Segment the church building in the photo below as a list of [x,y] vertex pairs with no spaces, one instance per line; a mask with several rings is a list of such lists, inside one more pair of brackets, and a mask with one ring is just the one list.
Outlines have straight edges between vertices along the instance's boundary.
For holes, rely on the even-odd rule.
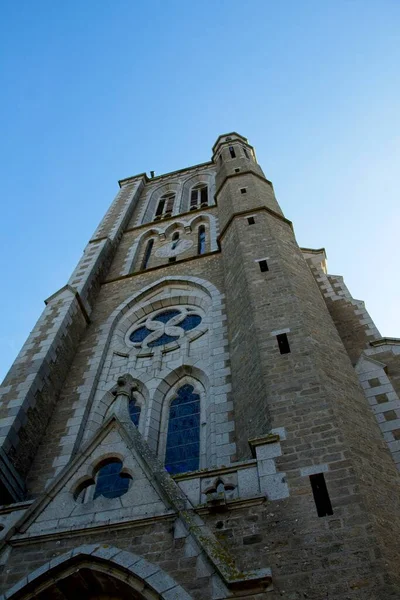
[[353,298],[339,275],[328,275],[325,250],[298,247],[291,222],[278,205],[271,182],[266,178],[247,139],[235,132],[217,137],[210,161],[161,175],[138,174],[119,181],[120,190],[89,242],[67,284],[47,299],[42,314],[0,387],[0,600],[398,600],[400,596],[400,339],[381,337],[362,301]]

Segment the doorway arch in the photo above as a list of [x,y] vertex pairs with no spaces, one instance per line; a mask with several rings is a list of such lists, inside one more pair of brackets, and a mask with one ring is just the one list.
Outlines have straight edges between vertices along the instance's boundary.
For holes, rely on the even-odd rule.
[[85,545],[70,551],[46,563],[20,581],[4,595],[0,596],[0,600],[75,600],[146,600],[192,600],[191,596],[169,575],[158,566],[130,552],[109,545]]

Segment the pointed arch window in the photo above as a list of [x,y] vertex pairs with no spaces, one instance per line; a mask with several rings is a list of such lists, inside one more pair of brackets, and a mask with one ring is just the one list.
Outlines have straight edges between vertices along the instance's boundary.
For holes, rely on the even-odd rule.
[[204,185],[199,185],[192,189],[190,199],[190,205],[189,210],[196,210],[200,207],[208,207],[208,186]]
[[205,253],[206,251],[206,234],[205,227],[204,225],[200,225],[198,229],[198,254],[200,255]]
[[150,239],[147,243],[146,247],[141,266],[141,270],[145,270],[147,268],[150,258],[152,250],[154,244],[154,240]]
[[194,387],[188,383],[179,388],[170,406],[165,461],[165,468],[169,473],[174,474],[197,470],[199,467],[200,445],[200,395],[194,392]]
[[131,398],[128,405],[129,413],[131,419],[135,426],[137,427],[139,426],[139,422],[141,410],[141,406],[138,404],[136,399],[135,398]]
[[158,203],[154,218],[154,220],[158,220],[172,216],[173,209],[175,200],[175,193],[169,193],[162,196]]

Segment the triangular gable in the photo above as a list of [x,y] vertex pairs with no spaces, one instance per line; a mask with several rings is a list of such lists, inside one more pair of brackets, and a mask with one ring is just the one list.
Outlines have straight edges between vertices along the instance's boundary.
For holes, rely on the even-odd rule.
[[[227,586],[233,588],[240,587],[244,583],[255,586],[259,589],[268,589],[271,583],[271,572],[268,568],[245,572],[238,568],[228,550],[222,546],[209,528],[195,511],[188,499],[154,454],[129,417],[120,414],[111,416],[68,466],[61,471],[46,491],[45,495],[34,503],[15,526],[14,539],[57,533],[74,529],[91,528],[105,523],[129,521],[165,515],[177,515],[187,538],[208,560],[217,576],[221,577]],[[133,480],[129,490],[121,498],[105,499],[99,497],[79,506],[74,499],[73,491],[83,478],[90,476],[97,460],[101,460],[108,456],[119,456],[127,469],[131,472]],[[11,532],[4,541],[5,542],[12,536]]]
[[[174,512],[166,494],[158,484],[153,471],[146,460],[141,456],[132,440],[133,424],[127,429],[127,424],[120,421],[117,416],[112,415],[78,455],[56,478],[46,491],[46,495],[35,503],[25,516],[24,521],[19,527],[19,531],[29,534],[46,534],[51,532],[97,526],[103,523],[121,522],[129,520],[148,518]],[[82,482],[92,477],[97,465],[103,460],[112,457],[119,458],[123,464],[123,472],[128,473],[132,478],[129,489],[124,495],[114,498],[105,498],[101,496],[83,503],[77,502],[74,498],[74,493]]]

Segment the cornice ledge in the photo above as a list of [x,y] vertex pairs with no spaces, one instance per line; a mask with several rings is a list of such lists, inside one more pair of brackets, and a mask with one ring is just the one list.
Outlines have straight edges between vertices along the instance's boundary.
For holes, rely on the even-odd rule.
[[236,173],[231,173],[227,174],[223,180],[221,182],[218,188],[215,193],[215,197],[218,198],[217,197],[227,180],[233,178],[240,177],[243,175],[250,174],[258,178],[262,181],[266,183],[273,189],[273,185],[272,182],[265,177],[256,172],[251,169],[247,169]]
[[303,253],[312,254],[316,255],[323,254],[324,258],[327,259],[327,256],[325,248],[323,247],[319,249],[315,249],[300,247],[300,249]]
[[400,345],[400,338],[393,338],[385,337],[370,342],[370,346],[374,347],[384,345]]
[[81,297],[78,291],[73,287],[69,284],[67,284],[61,288],[49,297],[43,302],[47,305],[53,300],[66,291],[69,291],[75,298],[88,325],[90,323],[90,319]]
[[195,165],[169,172],[153,177],[148,177],[146,173],[143,173],[122,179],[118,181],[119,186],[121,187],[125,184],[134,179],[140,178],[140,177],[144,178],[145,183],[149,183],[162,180],[162,178],[170,177],[183,172],[213,165],[214,163],[211,161],[206,161],[208,162],[200,163]]
[[218,237],[218,244],[220,242],[226,232],[228,228],[235,218],[244,216],[248,215],[252,215],[257,212],[261,212],[264,211],[268,213],[272,216],[282,221],[289,225],[293,232],[293,225],[290,220],[269,208],[265,206],[262,206],[251,209],[234,213],[225,224]]
[[170,512],[159,515],[154,515],[150,517],[125,520],[108,523],[95,524],[91,522],[84,526],[78,527],[74,529],[70,527],[63,530],[57,529],[47,531],[49,532],[31,533],[26,534],[15,532],[6,542],[12,546],[20,546],[41,541],[47,541],[73,537],[79,537],[83,535],[94,535],[102,531],[109,530],[111,525],[114,531],[128,529],[135,527],[142,527],[151,524],[155,521],[175,520],[177,512],[171,510]]
[[256,457],[256,448],[263,445],[280,442],[280,438],[279,434],[270,433],[263,436],[258,437],[249,439],[248,441],[253,457]]
[[[217,147],[220,142],[221,138],[236,136],[240,138],[247,144],[248,144],[248,139],[240,134],[236,132],[229,132],[231,133],[227,133],[219,135],[217,139],[212,148],[212,151],[214,154]],[[225,140],[228,144],[229,140]]]

